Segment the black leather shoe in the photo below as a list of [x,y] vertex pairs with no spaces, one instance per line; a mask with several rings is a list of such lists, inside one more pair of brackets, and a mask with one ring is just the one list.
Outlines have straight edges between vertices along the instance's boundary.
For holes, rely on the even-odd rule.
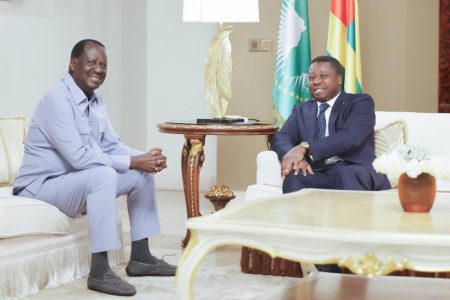
[[131,296],[137,293],[135,287],[119,277],[114,272],[110,270],[110,271],[106,272],[103,278],[99,279],[91,276],[88,277],[87,285],[89,289],[108,294],[120,296]]
[[126,268],[126,273],[130,276],[174,276],[176,273],[176,266],[171,265],[163,260],[154,257],[155,261],[155,264],[151,264],[133,261],[130,260],[129,264]]
[[336,264],[325,264],[321,265],[317,264],[314,266],[316,267],[318,271],[322,272],[335,273],[342,273],[342,269]]

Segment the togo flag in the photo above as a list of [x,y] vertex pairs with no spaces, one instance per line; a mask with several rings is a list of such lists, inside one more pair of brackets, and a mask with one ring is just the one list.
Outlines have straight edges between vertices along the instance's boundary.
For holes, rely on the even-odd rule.
[[344,91],[351,93],[362,93],[362,79],[360,50],[358,4],[358,0],[331,0],[331,4],[328,35],[327,46],[328,54],[339,60],[345,69],[344,80]]
[[310,49],[309,24],[308,17],[308,7],[307,0],[282,0],[281,14],[280,19],[275,71],[274,81],[272,91],[274,116],[276,124],[283,124],[292,111],[293,105],[310,98],[308,86],[308,70],[311,58]]

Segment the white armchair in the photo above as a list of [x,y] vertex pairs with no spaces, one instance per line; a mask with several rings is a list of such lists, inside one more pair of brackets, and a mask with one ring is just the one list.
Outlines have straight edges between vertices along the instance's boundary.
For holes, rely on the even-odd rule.
[[[376,111],[375,141],[375,150],[377,155],[389,150],[393,143],[407,143],[424,145],[433,149],[438,149],[450,153],[450,139],[444,138],[442,134],[446,132],[450,126],[450,114],[440,113],[391,112]],[[276,153],[272,151],[263,151],[258,154],[257,159],[257,165],[256,184],[248,186],[244,200],[249,201],[269,196],[282,194],[282,179],[280,175],[280,165]],[[450,192],[450,182],[437,179],[437,190]],[[391,181],[394,188],[396,186],[396,182]]]

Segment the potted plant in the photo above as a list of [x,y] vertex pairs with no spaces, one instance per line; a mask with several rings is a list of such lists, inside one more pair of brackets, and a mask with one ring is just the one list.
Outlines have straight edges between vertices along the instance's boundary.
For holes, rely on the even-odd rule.
[[442,153],[432,152],[429,148],[422,146],[405,144],[397,147],[391,151],[378,157],[373,163],[374,169],[378,172],[386,174],[392,182],[398,181],[398,193],[400,201],[404,211],[411,212],[428,212],[433,205],[436,193],[436,177],[450,179],[450,160]]

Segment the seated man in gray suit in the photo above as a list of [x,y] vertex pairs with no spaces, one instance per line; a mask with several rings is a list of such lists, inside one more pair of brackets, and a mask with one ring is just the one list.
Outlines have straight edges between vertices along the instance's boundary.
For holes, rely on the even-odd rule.
[[73,47],[68,72],[40,101],[30,123],[23,162],[13,190],[13,194],[39,199],[54,205],[71,218],[87,212],[89,223],[89,234],[92,257],[89,277],[87,283],[89,289],[116,295],[132,295],[136,293],[135,287],[119,277],[110,269],[106,252],[121,247],[117,225],[116,197],[125,193],[128,197],[128,209],[131,227],[131,256],[126,271],[129,276],[174,276],[177,268],[153,256],[149,251],[148,237],[160,233],[159,222],[155,196],[154,174],[166,169],[166,158],[162,153],[162,149],[157,147],[145,153],[134,150],[123,144],[113,129],[106,111],[103,99],[94,92],[104,82],[107,72],[107,58],[105,48],[100,42],[93,40],[82,40]]

